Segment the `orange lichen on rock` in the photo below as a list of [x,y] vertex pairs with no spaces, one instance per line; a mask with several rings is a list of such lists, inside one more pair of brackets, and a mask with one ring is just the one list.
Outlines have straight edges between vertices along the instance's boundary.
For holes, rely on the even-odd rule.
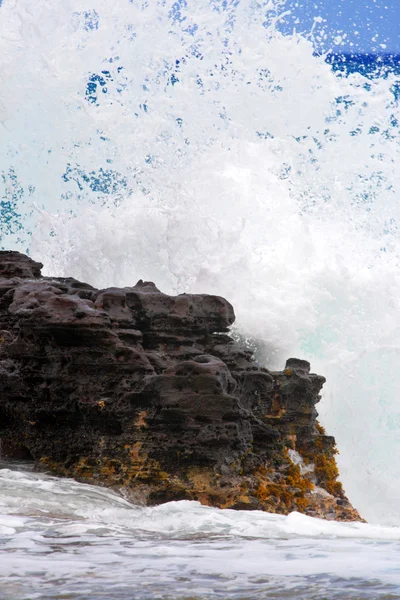
[[[269,505],[273,504],[276,512],[280,512],[286,514],[294,510],[305,513],[310,503],[310,492],[314,487],[313,483],[306,477],[302,475],[301,471],[299,466],[293,463],[288,454],[285,448],[281,457],[281,468],[279,477],[276,476],[276,472],[270,468],[269,472],[265,467],[259,469],[255,472],[255,476],[259,483],[257,488],[255,494],[262,504]],[[271,475],[274,477],[272,480]]]
[[141,428],[139,427],[147,428],[148,426],[146,420],[146,419],[148,412],[147,410],[144,410],[140,411],[136,420],[134,424],[135,426],[136,427]]
[[338,481],[339,473],[335,458],[338,452],[334,439],[330,436],[326,436],[324,428],[316,421],[316,428],[317,434],[312,441],[303,452],[305,461],[314,465],[314,473],[316,484],[334,496],[344,497],[343,485]]

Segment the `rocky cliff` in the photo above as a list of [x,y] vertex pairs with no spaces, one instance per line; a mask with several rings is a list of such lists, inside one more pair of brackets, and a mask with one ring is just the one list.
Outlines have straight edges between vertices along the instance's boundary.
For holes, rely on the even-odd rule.
[[42,265],[17,252],[0,252],[0,437],[2,458],[29,458],[53,473],[123,489],[134,502],[151,504],[187,498],[222,508],[257,509],[285,514],[294,510],[329,519],[356,520],[361,518],[348,501],[337,478],[335,441],[317,423],[316,405],[325,378],[311,373],[308,362],[291,358],[282,372],[271,372],[255,363],[250,353],[228,335],[235,318],[231,304],[219,296],[183,294],[175,297],[161,293],[153,283],[139,281],[134,287],[99,289],[71,278],[41,277]]

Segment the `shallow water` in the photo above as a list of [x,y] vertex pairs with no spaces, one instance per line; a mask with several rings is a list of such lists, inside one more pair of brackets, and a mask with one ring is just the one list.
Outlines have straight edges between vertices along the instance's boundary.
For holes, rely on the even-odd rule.
[[80,600],[110,598],[143,600],[154,599],[200,599],[216,598],[238,600],[273,598],[286,598],[302,600],[400,598],[400,528],[328,522],[293,513],[287,517],[259,512],[221,510],[202,506],[196,502],[174,502],[152,508],[135,506],[113,491],[33,472],[26,463],[2,464],[0,470],[0,598],[5,600],[70,599]]

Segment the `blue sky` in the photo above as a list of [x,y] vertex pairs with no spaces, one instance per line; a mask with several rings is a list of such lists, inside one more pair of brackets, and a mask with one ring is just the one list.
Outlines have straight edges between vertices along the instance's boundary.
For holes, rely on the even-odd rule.
[[325,27],[328,34],[327,40],[323,42],[324,50],[331,49],[345,51],[400,53],[400,0],[288,0],[287,6],[293,12],[288,21],[288,26],[292,26],[297,19],[296,27],[300,32],[310,30],[314,17],[321,17],[326,20]]
[[[295,26],[299,32],[310,31],[315,17],[321,17],[324,21],[322,26],[327,34],[326,40],[320,42],[320,50],[353,51],[371,53],[384,52],[400,54],[400,0],[287,0],[286,8],[290,9],[292,14],[287,19],[285,27],[290,30]],[[95,0],[92,0],[91,4],[95,5]],[[0,0],[0,6],[4,1]]]

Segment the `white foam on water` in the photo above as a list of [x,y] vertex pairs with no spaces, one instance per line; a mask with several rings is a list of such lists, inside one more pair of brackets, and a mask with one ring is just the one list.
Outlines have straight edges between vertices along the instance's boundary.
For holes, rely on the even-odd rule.
[[0,474],[0,587],[9,599],[34,598],[100,598],[104,597],[135,598],[214,598],[265,598],[268,593],[274,597],[323,598],[330,589],[330,598],[359,598],[361,588],[365,598],[376,598],[379,593],[400,593],[399,578],[400,528],[351,523],[328,522],[293,513],[287,517],[260,512],[223,510],[202,506],[197,502],[173,502],[152,508],[133,506],[113,491],[43,474],[17,471],[1,464]]
[[256,511],[244,511],[224,510],[208,507],[193,501],[172,502],[154,507],[141,507],[130,503],[119,494],[109,489],[79,483],[70,479],[59,479],[45,474],[20,472],[4,468],[0,472],[0,508],[1,514],[0,525],[8,530],[25,527],[27,519],[42,518],[57,521],[56,531],[61,535],[76,535],[93,531],[100,531],[103,526],[109,532],[127,531],[159,534],[178,539],[200,535],[215,535],[267,539],[291,536],[379,540],[391,540],[400,541],[400,527],[389,527],[359,523],[343,523],[313,518],[295,512],[285,516]]
[[341,477],[353,503],[368,520],[382,524],[400,523],[399,377],[397,368],[400,343],[398,320],[400,291],[398,222],[399,218],[399,108],[393,93],[394,76],[368,81],[360,75],[335,76],[322,57],[314,57],[311,38],[281,34],[276,26],[283,3],[222,3],[193,0],[182,6],[168,2],[98,1],[83,9],[80,0],[51,1],[4,0],[0,10],[0,63],[6,85],[0,100],[2,192],[9,199],[17,198],[23,229],[10,231],[2,243],[25,250],[29,245],[32,256],[45,262],[45,274],[76,276],[98,286],[133,284],[140,278],[152,280],[165,292],[210,292],[224,295],[234,304],[240,333],[257,338],[259,352],[268,367],[281,367],[289,354],[311,359],[314,369],[328,377],[321,412],[322,421],[338,440]]
[[351,523],[328,522],[293,513],[287,517],[260,512],[223,510],[202,506],[196,502],[173,502],[155,507],[135,507],[113,491],[43,474],[11,470],[3,465],[0,471],[0,589],[5,590],[7,598],[61,598],[68,594],[73,598],[100,597],[126,597],[144,598],[193,597],[265,598],[268,592],[274,597],[323,598],[329,589],[332,598],[360,598],[360,590],[364,590],[364,598],[376,598],[379,593],[400,593],[399,576],[400,528]]

